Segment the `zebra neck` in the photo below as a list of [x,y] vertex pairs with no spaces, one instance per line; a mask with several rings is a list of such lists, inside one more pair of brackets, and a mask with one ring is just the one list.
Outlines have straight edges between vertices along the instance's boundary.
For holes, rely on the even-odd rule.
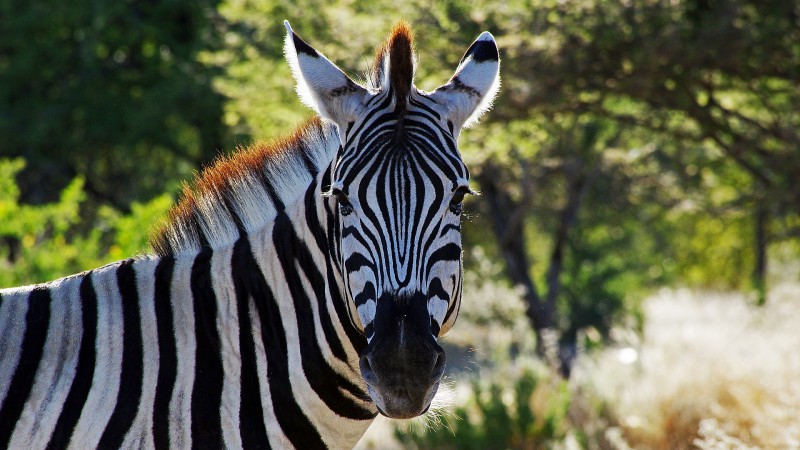
[[330,165],[341,144],[336,126],[316,118],[304,123],[288,138],[267,143],[257,143],[220,159],[200,174],[190,187],[185,188],[182,199],[170,212],[168,221],[153,237],[151,243],[156,255],[177,257],[197,254],[208,249],[215,251],[231,248],[241,236],[254,236],[270,226],[280,215],[289,213],[297,204],[304,202],[304,194],[318,182],[318,174]]

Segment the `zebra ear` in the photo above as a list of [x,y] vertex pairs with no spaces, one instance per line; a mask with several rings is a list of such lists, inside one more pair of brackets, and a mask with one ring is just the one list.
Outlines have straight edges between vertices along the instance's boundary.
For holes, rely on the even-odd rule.
[[301,101],[322,116],[341,125],[353,120],[355,115],[360,110],[367,95],[367,90],[353,81],[340,69],[323,55],[305,42],[294,33],[288,21],[283,21],[287,31],[284,49],[287,60],[297,84],[296,88]]
[[431,93],[431,97],[440,104],[446,105],[451,115],[451,120],[463,127],[468,127],[477,122],[481,115],[490,109],[500,86],[499,70],[500,66],[498,49],[493,36],[488,32],[483,32],[469,48],[461,60],[453,76],[448,83],[440,87]]

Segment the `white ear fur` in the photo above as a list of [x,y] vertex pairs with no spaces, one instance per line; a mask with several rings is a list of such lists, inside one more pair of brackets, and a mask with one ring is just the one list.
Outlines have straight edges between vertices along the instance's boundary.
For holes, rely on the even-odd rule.
[[306,43],[294,33],[288,21],[283,21],[287,31],[284,48],[286,58],[297,84],[296,90],[302,102],[314,110],[323,117],[342,125],[352,120],[363,104],[368,93],[366,89],[354,82],[340,69],[322,54]]
[[477,122],[481,115],[490,109],[500,86],[499,70],[500,66],[499,55],[496,43],[490,32],[483,32],[470,47],[463,57],[450,81],[431,93],[431,97],[448,109],[454,122],[463,127],[468,127]]

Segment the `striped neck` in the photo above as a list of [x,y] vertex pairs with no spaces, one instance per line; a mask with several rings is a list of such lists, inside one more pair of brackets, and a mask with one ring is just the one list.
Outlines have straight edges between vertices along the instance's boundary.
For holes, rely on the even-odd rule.
[[320,172],[330,165],[340,145],[339,135],[335,125],[314,117],[297,128],[291,135],[268,142],[260,142],[238,150],[230,155],[221,157],[213,164],[202,171],[191,184],[184,185],[182,198],[170,211],[166,222],[151,237],[151,246],[157,256],[195,255],[205,249],[218,250],[232,247],[240,237],[254,235],[274,221],[282,211],[301,200]]

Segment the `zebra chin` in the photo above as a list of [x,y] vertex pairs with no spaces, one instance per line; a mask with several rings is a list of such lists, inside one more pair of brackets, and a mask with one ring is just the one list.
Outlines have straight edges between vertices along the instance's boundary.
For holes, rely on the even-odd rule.
[[360,358],[360,370],[368,388],[368,392],[381,414],[390,418],[403,419],[413,418],[427,412],[436,393],[445,368],[446,357],[443,349],[438,345],[431,329],[431,320],[427,308],[427,298],[422,293],[398,298],[390,296],[382,297],[377,303],[373,335]]
[[436,392],[438,391],[439,383],[437,382],[426,391],[422,390],[415,392],[399,389],[392,391],[381,393],[368,384],[368,390],[369,394],[377,406],[379,413],[387,417],[395,419],[410,419],[424,414],[429,410]]

